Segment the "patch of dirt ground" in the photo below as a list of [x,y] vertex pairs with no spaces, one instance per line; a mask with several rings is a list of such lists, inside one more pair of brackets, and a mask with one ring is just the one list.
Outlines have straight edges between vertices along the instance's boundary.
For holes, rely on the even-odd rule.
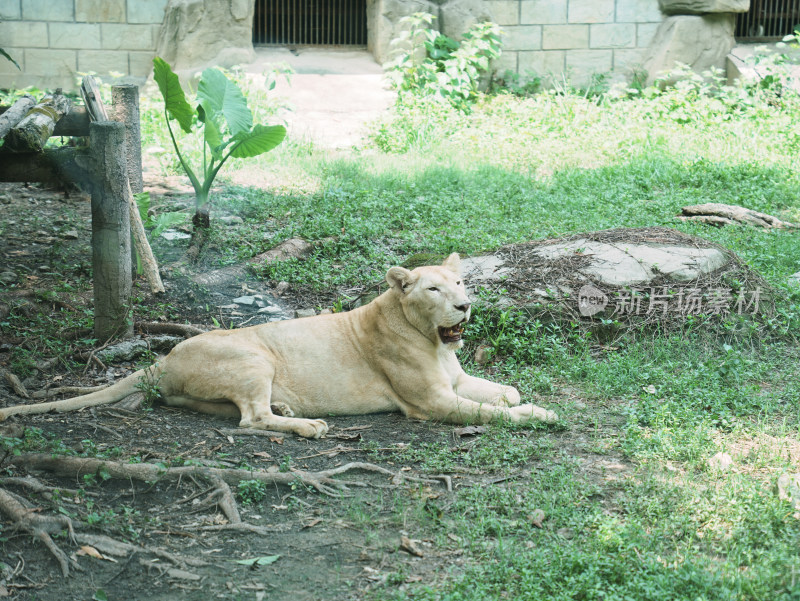
[[[21,504],[27,518],[68,517],[75,527],[75,539],[67,534],[63,521],[49,530],[54,544],[65,553],[71,576],[63,578],[56,558],[44,544],[4,514],[0,536],[0,597],[60,601],[100,598],[133,600],[284,599],[362,599],[377,587],[400,587],[439,580],[465,562],[463,544],[457,536],[442,536],[430,522],[415,518],[432,498],[445,515],[456,491],[465,487],[535,481],[539,467],[535,460],[502,475],[457,467],[442,474],[425,472],[402,451],[408,446],[451,440],[453,447],[469,445],[451,425],[415,421],[393,414],[332,418],[330,432],[319,441],[287,436],[255,436],[236,431],[237,421],[154,405],[151,409],[104,407],[72,413],[13,418],[2,424],[4,448],[0,448],[0,489]],[[91,332],[87,328],[91,305],[90,268],[90,210],[88,197],[32,186],[0,184],[0,366],[31,393],[55,386],[89,386],[107,383],[137,368],[133,361],[102,362],[91,358]],[[565,428],[521,431],[519,440],[546,436],[568,457],[577,457],[588,480],[620,479],[631,467],[607,454],[622,418],[616,409],[583,407]],[[211,329],[216,308],[244,285],[278,295],[275,282],[237,282],[233,288],[199,290],[187,283],[187,275],[166,269],[167,295],[153,299],[137,281],[142,321],[190,322]],[[228,489],[203,470],[210,467],[239,468],[276,480],[265,485],[229,483]],[[383,468],[353,469],[332,478],[350,482],[346,488],[314,488],[314,472],[342,469],[353,461]],[[159,476],[152,478],[114,477],[115,465],[132,469],[143,464],[158,464]],[[28,403],[9,379],[0,380],[0,406]],[[286,290],[279,299],[285,311],[313,305],[297,290]],[[57,473],[47,467],[55,453],[84,462]],[[566,393],[539,402],[561,411],[575,406],[575,398]],[[228,506],[232,493],[242,522],[238,525]],[[187,468],[176,477],[165,477],[168,468]],[[35,452],[33,464],[19,459]],[[88,463],[91,458],[114,463]]]

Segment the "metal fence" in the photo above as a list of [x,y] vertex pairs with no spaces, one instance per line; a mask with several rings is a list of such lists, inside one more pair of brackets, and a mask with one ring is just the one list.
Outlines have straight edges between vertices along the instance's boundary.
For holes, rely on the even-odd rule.
[[253,43],[257,45],[328,45],[365,46],[367,42],[366,0],[256,0],[253,33]]
[[746,42],[771,41],[778,40],[800,28],[800,0],[751,0],[750,9],[747,13],[742,13],[737,16],[735,35],[738,41]]

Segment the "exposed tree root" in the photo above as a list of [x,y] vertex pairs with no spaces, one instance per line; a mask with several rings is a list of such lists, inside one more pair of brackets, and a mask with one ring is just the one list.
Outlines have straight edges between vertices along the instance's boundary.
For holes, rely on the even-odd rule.
[[16,496],[0,487],[0,510],[14,522],[17,527],[29,533],[40,540],[48,549],[58,562],[63,576],[67,577],[71,568],[80,569],[76,561],[68,557],[53,541],[50,534],[67,530],[71,540],[75,542],[75,534],[71,520],[65,516],[53,516],[37,514],[34,509],[26,507]]
[[104,535],[77,533],[74,540],[79,544],[89,545],[96,548],[99,551],[110,556],[123,557],[133,553],[137,553],[153,555],[182,567],[189,566],[193,566],[197,567],[202,566],[209,565],[208,562],[192,557],[179,556],[157,548],[145,547],[121,541]]
[[[39,453],[20,455],[9,459],[10,465],[30,471],[47,471],[62,476],[78,478],[88,474],[102,473],[103,477],[150,482],[188,478],[206,480],[212,487],[189,499],[210,493],[203,505],[216,505],[226,517],[228,524],[199,526],[196,530],[207,531],[228,530],[266,535],[275,529],[248,524],[242,520],[232,487],[243,481],[255,480],[266,484],[292,486],[303,485],[329,496],[347,496],[348,487],[366,487],[371,485],[363,481],[339,480],[334,477],[353,471],[367,471],[391,477],[391,486],[397,486],[406,481],[433,484],[446,477],[420,478],[401,472],[395,472],[370,463],[354,462],[331,469],[314,472],[298,470],[287,472],[270,472],[200,466],[167,467],[149,463],[132,464],[93,458],[86,458]],[[177,557],[160,550],[140,547],[98,535],[76,535],[71,521],[64,516],[47,516],[36,513],[14,494],[0,488],[0,510],[21,528],[35,536],[45,544],[58,562],[65,577],[69,574],[70,567],[78,568],[77,562],[66,555],[51,539],[50,533],[68,531],[72,542],[83,542],[111,555],[127,554],[134,551],[151,553],[167,559],[178,565],[189,565],[187,558]],[[54,490],[33,478],[14,478],[13,482],[40,492],[50,492]],[[451,489],[451,482],[445,481],[446,486]]]

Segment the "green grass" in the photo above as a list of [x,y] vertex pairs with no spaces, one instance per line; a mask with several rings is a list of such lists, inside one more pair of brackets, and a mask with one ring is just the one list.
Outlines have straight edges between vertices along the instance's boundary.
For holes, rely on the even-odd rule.
[[[465,561],[424,584],[407,584],[404,568],[388,575],[386,586],[371,593],[377,599],[800,600],[800,525],[789,502],[778,498],[774,482],[783,471],[797,472],[800,459],[800,292],[787,284],[788,276],[800,270],[798,232],[735,226],[718,229],[675,220],[682,206],[712,201],[736,204],[800,222],[800,102],[797,97],[733,89],[708,93],[698,84],[619,99],[548,93],[525,99],[503,96],[483,99],[469,115],[438,105],[408,102],[374,127],[371,142],[356,151],[328,153],[295,139],[256,161],[232,163],[216,199],[216,211],[242,216],[243,227],[214,228],[211,260],[223,263],[249,258],[294,235],[319,243],[311,258],[260,267],[259,276],[328,291],[380,281],[386,269],[416,253],[480,253],[510,243],[606,228],[664,226],[709,239],[732,249],[779,291],[775,316],[760,322],[731,320],[716,332],[692,323],[677,331],[635,330],[607,340],[567,324],[539,323],[518,312],[493,309],[488,295],[476,309],[462,361],[471,372],[516,385],[525,397],[560,411],[560,427],[536,429],[491,425],[487,434],[472,440],[411,441],[389,459],[428,473],[462,470],[485,475],[488,485],[458,487],[448,499],[403,500],[402,523],[412,534],[462,554]],[[148,144],[167,146],[153,111],[146,108]],[[710,468],[708,459],[720,451],[733,455],[734,467],[724,472]],[[602,458],[629,466],[622,475],[587,469]],[[469,359],[478,343],[488,344],[493,361],[482,368]],[[538,509],[545,513],[541,529],[530,518]],[[175,170],[174,159],[162,158],[163,170]]]

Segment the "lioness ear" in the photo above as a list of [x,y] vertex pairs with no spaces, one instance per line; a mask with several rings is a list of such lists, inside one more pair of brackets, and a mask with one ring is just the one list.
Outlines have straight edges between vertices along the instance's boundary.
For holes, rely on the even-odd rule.
[[459,275],[461,274],[461,264],[460,257],[458,253],[453,253],[447,257],[443,263],[442,266],[450,270]]
[[386,280],[390,286],[396,289],[401,293],[405,293],[406,289],[416,281],[417,277],[410,270],[398,266],[390,268],[386,275]]

